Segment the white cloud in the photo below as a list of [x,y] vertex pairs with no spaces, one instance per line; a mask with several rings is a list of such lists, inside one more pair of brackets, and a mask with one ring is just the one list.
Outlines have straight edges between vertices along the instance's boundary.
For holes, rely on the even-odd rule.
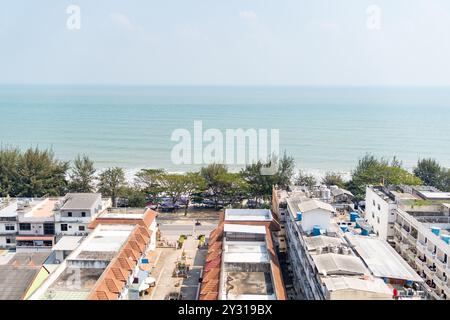
[[137,30],[137,28],[125,14],[119,13],[111,13],[110,16],[111,21],[116,25],[122,29],[129,31],[133,31]]

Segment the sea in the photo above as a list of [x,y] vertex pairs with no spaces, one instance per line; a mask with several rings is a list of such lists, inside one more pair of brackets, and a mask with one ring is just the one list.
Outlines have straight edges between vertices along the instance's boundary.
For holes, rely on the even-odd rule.
[[431,157],[439,161],[443,166],[450,167],[450,88],[444,87],[264,87],[203,86],[86,86],[2,85],[0,89],[0,143],[2,147],[17,147],[23,149],[31,147],[51,148],[58,159],[70,161],[78,154],[87,154],[99,169],[115,166],[124,167],[130,176],[141,168],[163,168],[171,172],[182,172],[199,169],[199,164],[181,164],[173,162],[172,151],[179,142],[171,139],[175,130],[182,129],[191,133],[194,141],[194,122],[201,121],[203,130],[218,129],[224,136],[227,129],[257,129],[279,130],[279,151],[294,157],[297,168],[318,176],[328,171],[333,171],[348,175],[363,155],[368,153],[387,158],[398,157],[410,171],[419,159]]

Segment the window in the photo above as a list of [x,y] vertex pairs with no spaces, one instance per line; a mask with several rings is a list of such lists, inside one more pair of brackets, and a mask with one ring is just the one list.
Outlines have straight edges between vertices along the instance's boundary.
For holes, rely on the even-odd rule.
[[378,210],[382,209],[381,208],[379,203],[378,206]]
[[72,212],[68,212],[68,217],[72,217]]
[[11,243],[11,239],[7,238],[6,239],[6,244],[10,244]]
[[68,224],[61,224],[61,231],[67,231],[68,230],[67,225]]
[[377,218],[377,222],[379,225],[380,221],[380,218],[378,216]]
[[372,211],[372,217],[374,220],[375,217],[374,213]]
[[377,205],[375,204],[375,200],[373,200],[373,206]]
[[82,217],[86,217],[86,212],[82,212],[81,215]]
[[14,231],[15,230],[15,226],[13,225],[6,225],[5,228],[6,231]]
[[79,231],[85,231],[85,226],[79,226]]
[[31,224],[29,223],[20,223],[19,226],[19,230],[24,231],[30,231],[31,229]]

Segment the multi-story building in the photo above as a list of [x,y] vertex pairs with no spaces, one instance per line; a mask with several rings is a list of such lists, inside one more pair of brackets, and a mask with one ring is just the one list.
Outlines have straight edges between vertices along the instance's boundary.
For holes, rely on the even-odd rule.
[[[389,188],[368,186],[367,191],[365,219],[379,229],[380,234],[387,234],[392,245],[408,263],[424,280],[428,297],[434,299],[450,299],[450,284],[449,280],[450,270],[448,259],[450,252],[450,201],[450,193],[440,191],[432,187],[418,186],[394,186]],[[383,223],[377,224],[378,216]],[[375,221],[372,217],[372,212],[375,212]],[[375,199],[375,206],[371,201]],[[377,210],[379,204],[380,210]]]
[[288,259],[292,273],[294,288],[298,299],[320,300],[325,299],[370,299],[421,298],[420,284],[422,280],[385,241],[378,238],[373,234],[369,234],[360,221],[351,218],[353,213],[337,213],[335,208],[327,203],[304,196],[299,196],[287,199],[286,234]]
[[0,198],[0,248],[14,248],[16,244],[16,236],[18,227],[17,224],[17,205],[18,203],[16,199],[4,198]]
[[270,210],[242,210],[228,209],[221,216],[219,225],[210,235],[206,260],[199,298],[201,300],[239,300],[243,299],[274,300],[283,300],[287,298],[280,267],[274,247],[271,229],[275,226]]
[[55,216],[55,231],[57,235],[86,235],[88,232],[88,225],[94,220],[98,214],[111,206],[111,202],[110,199],[102,199],[101,194],[95,193],[67,193],[58,204],[59,209]]
[[16,237],[16,250],[21,252],[50,251],[55,242],[55,233],[54,216],[57,209],[56,205],[60,199],[54,198],[44,198],[42,199],[33,199],[19,200],[17,207],[18,233]]
[[50,275],[42,285],[30,296],[30,300],[106,300],[129,299],[136,296],[132,288],[148,287],[145,283],[149,273],[140,268],[142,261],[148,254],[151,234],[148,229],[138,224],[100,224],[84,239]]

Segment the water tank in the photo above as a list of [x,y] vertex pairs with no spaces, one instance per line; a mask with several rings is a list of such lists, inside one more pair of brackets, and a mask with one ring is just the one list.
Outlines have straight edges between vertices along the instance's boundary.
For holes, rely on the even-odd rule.
[[302,219],[302,212],[298,211],[297,214],[296,219],[297,221],[301,221]]
[[341,225],[340,227],[343,232],[348,232],[348,226],[346,225]]
[[361,235],[364,236],[368,236],[369,234],[369,230],[365,228],[362,228],[361,231]]
[[441,228],[439,227],[433,226],[432,228],[431,226],[431,230],[435,235],[439,236],[440,234]]
[[357,212],[350,212],[350,221],[352,222],[356,222],[356,219],[360,217],[359,216]]
[[442,236],[441,234],[441,239],[448,244],[450,244],[450,235],[448,234],[443,234]]
[[312,234],[314,236],[316,236],[321,235],[320,226],[316,225],[313,227]]

